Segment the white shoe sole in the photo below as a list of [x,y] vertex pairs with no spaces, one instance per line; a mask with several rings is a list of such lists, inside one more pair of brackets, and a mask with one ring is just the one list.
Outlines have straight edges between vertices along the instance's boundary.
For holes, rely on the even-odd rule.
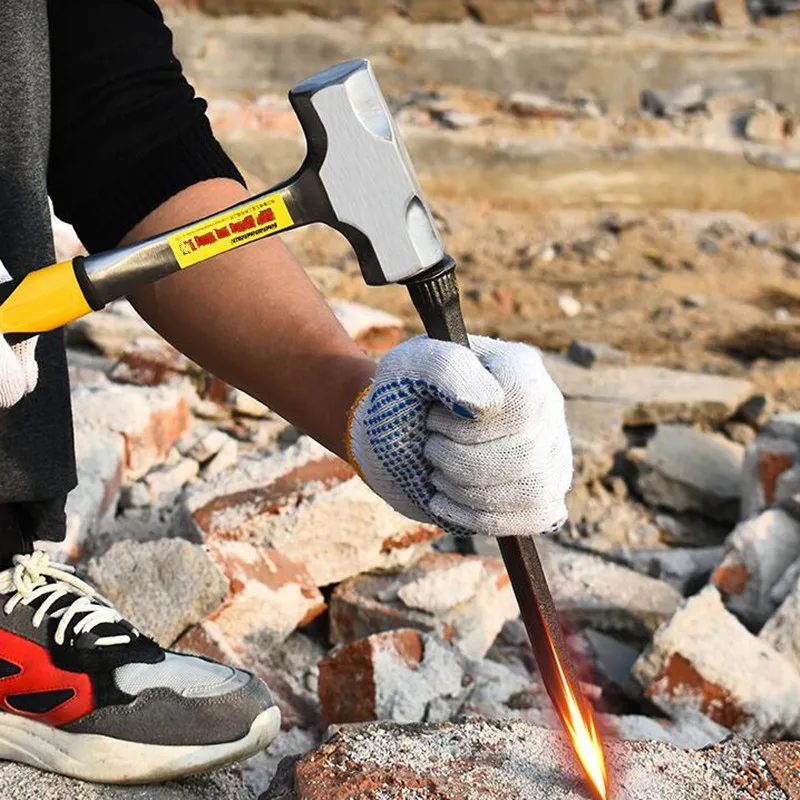
[[226,765],[248,757],[266,748],[278,736],[281,721],[280,710],[275,705],[260,714],[253,722],[247,735],[240,740],[216,745],[172,746],[141,744],[100,735],[69,733],[33,720],[9,713],[0,713],[0,759],[22,763],[47,771],[89,782],[108,784],[137,784],[162,782],[183,777]]

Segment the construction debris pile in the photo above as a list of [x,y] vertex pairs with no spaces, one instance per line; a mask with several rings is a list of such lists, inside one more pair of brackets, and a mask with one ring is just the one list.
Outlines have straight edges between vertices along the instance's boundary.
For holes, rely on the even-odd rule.
[[[284,733],[270,751],[233,770],[151,791],[153,797],[296,799],[399,796],[425,788],[420,797],[466,797],[464,786],[482,787],[475,797],[581,797],[581,784],[537,675],[507,575],[490,539],[476,540],[478,555],[460,555],[437,528],[404,519],[371,493],[350,468],[258,402],[204,373],[147,328],[124,301],[72,324],[68,333],[80,485],[69,498],[69,540],[56,547],[140,628],[164,645],[253,669],[269,683],[282,710]],[[725,798],[731,774],[761,775],[753,797],[792,797],[794,746],[762,742],[800,737],[800,413],[778,412],[746,380],[628,364],[624,353],[607,345],[575,341],[564,355],[547,355],[548,367],[566,396],[577,467],[567,528],[539,544],[557,604],[565,616],[585,688],[600,717],[622,798],[687,797],[681,782],[701,776]],[[402,322],[383,312],[343,301],[331,301],[342,323],[365,349],[377,356],[404,337]],[[125,789],[81,787],[79,798],[126,798]],[[0,786],[13,783],[22,767],[0,766]],[[45,787],[65,779],[37,777]]]

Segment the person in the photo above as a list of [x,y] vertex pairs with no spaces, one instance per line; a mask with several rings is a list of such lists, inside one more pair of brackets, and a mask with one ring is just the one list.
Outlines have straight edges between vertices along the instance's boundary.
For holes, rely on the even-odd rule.
[[[253,243],[148,286],[129,299],[144,319],[178,349],[216,375],[256,397],[338,455],[349,460],[373,490],[402,513],[460,534],[520,535],[550,531],[564,522],[572,461],[562,399],[535,348],[474,336],[472,350],[418,336],[390,351],[377,366],[347,336],[286,247],[276,238]],[[278,734],[279,716],[267,687],[247,671],[164,650],[132,625],[66,566],[53,562],[35,543],[60,540],[65,534],[65,496],[77,483],[63,330],[12,346],[0,336],[0,729],[0,756],[80,779],[103,782],[146,782],[178,777],[240,759],[262,749]],[[204,103],[184,77],[160,10],[153,0],[14,0],[0,18],[0,259],[15,280],[54,261],[48,195],[58,217],[72,224],[90,253],[139,240],[221,210],[248,197],[242,177],[212,134]]]

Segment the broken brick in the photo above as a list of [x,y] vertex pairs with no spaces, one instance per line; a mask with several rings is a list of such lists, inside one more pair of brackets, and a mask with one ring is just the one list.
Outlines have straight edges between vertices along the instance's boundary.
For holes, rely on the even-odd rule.
[[728,551],[722,561],[712,574],[711,583],[719,589],[729,610],[735,614],[748,626],[755,629],[760,628],[775,609],[772,591],[785,572],[800,556],[800,523],[780,509],[770,509],[753,518],[745,520],[736,527],[727,540]]
[[797,735],[800,730],[800,676],[788,662],[772,648],[754,636],[724,608],[720,595],[714,587],[707,587],[701,593],[688,600],[674,616],[657,631],[650,646],[634,665],[632,673],[643,687],[649,700],[675,719],[700,712],[718,724],[746,736],[759,737],[779,737],[786,734]]
[[338,585],[331,598],[330,633],[332,641],[339,643],[351,642],[377,632],[412,627],[422,631],[434,631],[471,658],[484,656],[506,621],[518,616],[518,609],[511,585],[501,560],[497,558],[440,553],[427,553],[416,564],[401,574],[362,575]]
[[800,450],[795,442],[787,439],[777,439],[762,436],[758,438],[746,448],[742,472],[741,518],[746,519],[759,513],[774,503],[779,478],[795,464]]
[[358,722],[386,719],[402,722],[421,721],[425,716],[428,703],[444,696],[458,697],[462,692],[463,669],[457,653],[434,635],[423,636],[417,629],[398,629],[377,634],[345,645],[320,663],[319,694],[323,716],[329,723]]
[[327,585],[369,570],[400,568],[416,561],[440,534],[438,527],[408,520],[375,495],[354,473],[348,465],[308,438],[302,438],[292,447],[273,456],[240,459],[236,470],[228,470],[188,493],[183,506],[184,521],[192,535],[207,542],[218,540],[249,542],[258,547],[284,552],[297,562],[304,564],[316,585]]
[[158,386],[181,378],[188,370],[189,360],[166,341],[149,337],[141,337],[130,342],[121,355],[117,363],[112,367],[109,377],[118,382],[144,386]]
[[375,355],[382,355],[405,339],[405,330],[402,320],[383,311],[341,299],[329,299],[329,305],[344,329],[365,352]]

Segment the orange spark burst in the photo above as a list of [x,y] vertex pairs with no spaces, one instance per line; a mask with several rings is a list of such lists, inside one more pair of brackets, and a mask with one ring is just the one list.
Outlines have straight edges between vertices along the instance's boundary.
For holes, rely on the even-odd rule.
[[[556,647],[548,636],[549,644],[558,673],[559,687],[552,687],[551,698],[558,714],[569,736],[574,750],[584,771],[595,790],[600,800],[607,800],[607,773],[603,749],[597,731],[590,706],[583,695],[578,698],[562,666]],[[560,696],[555,692],[556,688],[560,688]]]

